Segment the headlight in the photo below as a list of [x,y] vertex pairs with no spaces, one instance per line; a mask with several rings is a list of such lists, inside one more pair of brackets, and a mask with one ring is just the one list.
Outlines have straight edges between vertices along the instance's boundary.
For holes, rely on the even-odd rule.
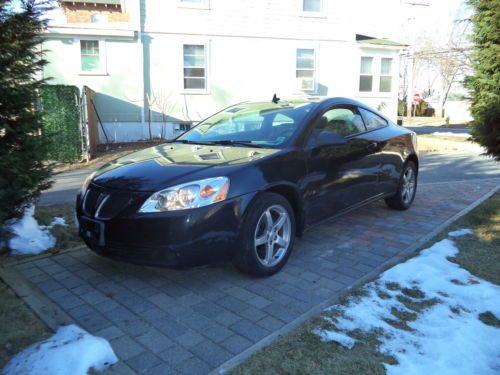
[[95,171],[88,176],[86,178],[81,188],[80,193],[83,196],[85,193],[88,187],[96,173]]
[[141,207],[139,211],[144,213],[182,210],[206,206],[226,199],[229,188],[229,179],[226,177],[215,177],[191,182],[171,187],[158,192],[149,197]]

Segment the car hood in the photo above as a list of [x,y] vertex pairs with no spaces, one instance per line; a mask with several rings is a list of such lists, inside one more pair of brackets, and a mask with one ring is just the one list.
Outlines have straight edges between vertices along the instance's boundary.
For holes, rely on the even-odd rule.
[[[234,146],[199,145],[176,143],[167,143],[136,152],[107,163],[97,170],[92,182],[102,187],[124,190],[153,192],[166,188],[185,176],[201,172],[207,169],[234,166],[245,164],[272,154],[279,150],[274,149],[254,148]],[[194,180],[198,178],[193,176]]]

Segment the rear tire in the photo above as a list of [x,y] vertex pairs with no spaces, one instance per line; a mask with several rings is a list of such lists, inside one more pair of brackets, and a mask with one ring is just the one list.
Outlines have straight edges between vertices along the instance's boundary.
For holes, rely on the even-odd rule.
[[404,166],[403,171],[400,178],[397,192],[392,196],[385,199],[386,204],[392,209],[401,210],[405,210],[409,208],[413,202],[416,193],[417,185],[417,177],[418,175],[416,166],[413,161],[407,161]]
[[266,192],[259,195],[250,207],[242,226],[242,231],[240,235],[240,245],[233,260],[234,265],[243,272],[260,277],[269,276],[279,271],[287,262],[294,244],[296,225],[293,209],[287,199],[280,195],[275,193]]

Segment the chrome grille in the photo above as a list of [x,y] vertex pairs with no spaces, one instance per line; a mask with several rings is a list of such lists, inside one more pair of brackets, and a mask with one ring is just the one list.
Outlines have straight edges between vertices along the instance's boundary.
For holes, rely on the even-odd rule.
[[132,194],[128,192],[111,191],[103,188],[97,187],[91,184],[88,188],[83,198],[82,208],[85,215],[91,218],[111,219],[117,215],[130,204],[132,198]]

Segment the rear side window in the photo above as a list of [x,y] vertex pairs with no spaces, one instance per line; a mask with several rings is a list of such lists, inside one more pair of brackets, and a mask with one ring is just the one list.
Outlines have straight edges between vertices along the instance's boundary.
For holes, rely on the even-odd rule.
[[362,119],[355,109],[356,108],[348,108],[336,107],[324,113],[320,121],[320,125],[317,126],[322,128],[322,130],[332,131],[343,136],[348,136],[360,133],[365,131]]
[[359,108],[360,111],[364,119],[365,125],[368,131],[378,129],[384,127],[388,125],[388,123],[386,120],[372,112],[369,111],[362,108]]

